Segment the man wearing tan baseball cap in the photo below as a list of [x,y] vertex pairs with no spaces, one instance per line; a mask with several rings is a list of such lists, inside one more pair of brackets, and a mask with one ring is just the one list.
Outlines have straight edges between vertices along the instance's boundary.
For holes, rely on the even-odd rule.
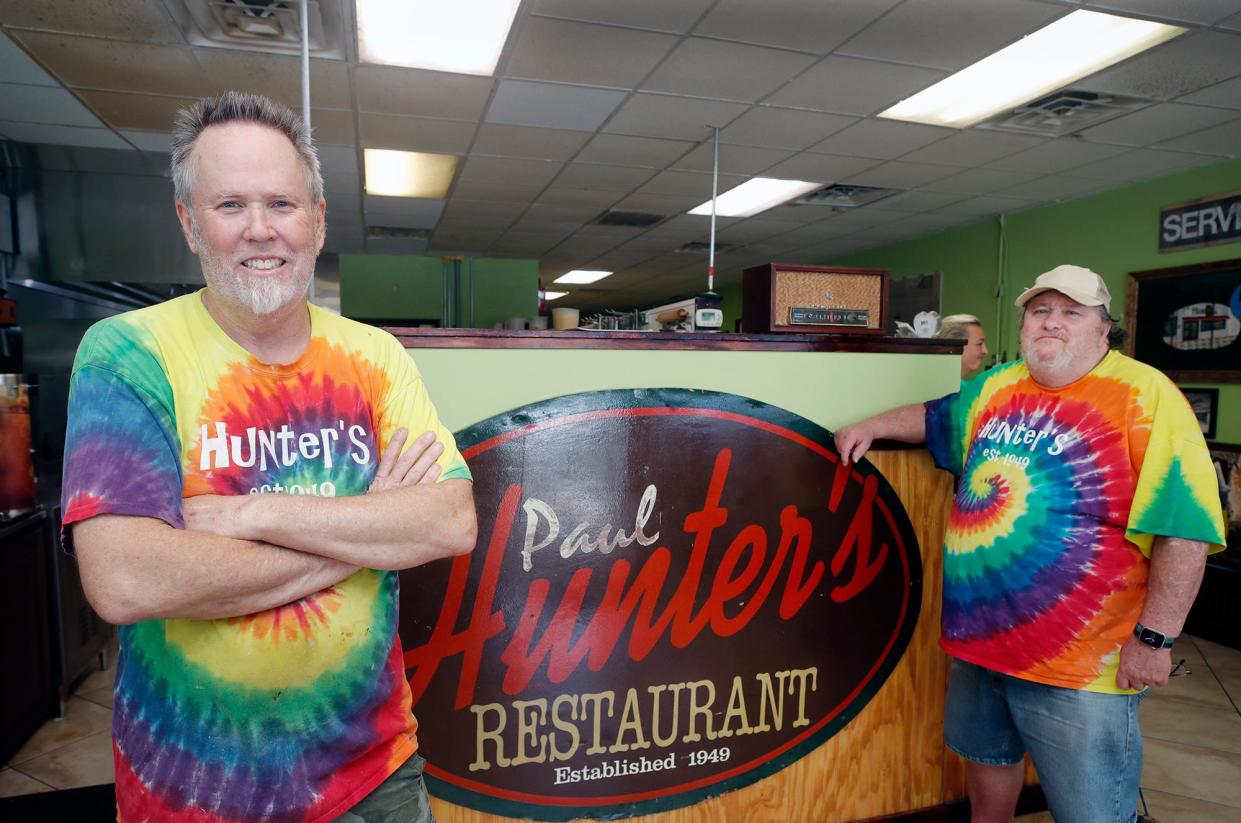
[[1211,462],[1197,422],[1179,389],[1161,372],[1111,349],[1117,339],[1109,289],[1098,273],[1076,265],[1060,265],[1042,274],[1018,298],[1022,358],[986,371],[944,398],[898,408],[839,430],[835,438],[843,463],[857,461],[878,438],[925,442],[937,464],[957,476],[958,488],[945,538],[940,646],[954,659],[945,712],[945,740],[967,760],[967,781],[974,822],[1011,820],[1023,781],[1023,756],[1030,753],[1056,823],[1133,823],[1143,757],[1136,707],[1146,689],[1168,683],[1172,647],[1199,586],[1207,552],[1223,550],[1224,529]]

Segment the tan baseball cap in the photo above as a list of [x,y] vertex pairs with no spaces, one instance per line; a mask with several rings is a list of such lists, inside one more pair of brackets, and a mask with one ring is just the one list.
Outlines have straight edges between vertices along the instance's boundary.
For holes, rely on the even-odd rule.
[[1102,277],[1090,269],[1074,265],[1065,264],[1039,275],[1033,286],[1024,290],[1015,301],[1015,306],[1022,307],[1030,300],[1045,291],[1052,290],[1060,292],[1075,301],[1086,306],[1102,306],[1110,312],[1111,295]]

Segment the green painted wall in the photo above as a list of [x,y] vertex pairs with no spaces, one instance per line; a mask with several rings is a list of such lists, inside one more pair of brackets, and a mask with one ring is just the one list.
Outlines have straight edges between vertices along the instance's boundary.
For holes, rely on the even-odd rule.
[[[415,320],[443,320],[444,259],[429,256],[342,254],[340,258],[341,313],[347,317],[370,319]],[[462,327],[489,328],[512,317],[532,318],[537,312],[538,265],[535,260],[467,258],[461,262],[458,325]]]
[[[1161,206],[1241,189],[1241,159],[1234,159],[1055,205],[1033,209],[834,260],[834,264],[888,268],[897,277],[937,270],[943,272],[943,313],[976,313],[984,322],[992,351],[1006,353],[1010,360],[1018,351],[1014,297],[1040,273],[1062,263],[1074,263],[1092,268],[1104,277],[1113,296],[1112,313],[1123,317],[1129,272],[1241,258],[1241,242],[1163,254],[1157,251],[1159,212]],[[1241,384],[1185,383],[1189,386],[1219,386],[1220,412],[1216,440],[1241,444]]]
[[448,429],[458,431],[478,421],[527,404],[567,394],[608,389],[675,387],[719,391],[747,396],[790,410],[831,430],[895,406],[941,396],[955,390],[959,384],[959,360],[955,355],[769,352],[543,349],[417,349],[409,350]]

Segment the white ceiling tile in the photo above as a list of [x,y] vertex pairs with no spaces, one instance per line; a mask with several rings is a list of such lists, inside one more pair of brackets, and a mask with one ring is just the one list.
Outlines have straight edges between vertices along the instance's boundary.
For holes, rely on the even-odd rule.
[[10,35],[15,37],[41,64],[66,85],[75,87],[172,95],[202,96],[218,90],[194,59],[193,50],[187,47],[163,46],[41,32],[10,30]]
[[531,203],[544,187],[536,185],[522,185],[504,182],[467,180],[463,179],[457,183],[452,193],[454,198],[459,197],[468,200],[486,200],[519,203]]
[[811,65],[815,58],[803,54],[700,38],[688,38],[681,43],[644,83],[642,89],[720,99],[753,102],[765,96]]
[[941,208],[937,213],[942,216],[961,216],[965,217],[984,216],[999,214],[1008,214],[1041,204],[1041,200],[1030,198],[1011,197],[1000,195],[985,195],[964,200]]
[[359,167],[359,161],[357,149],[353,146],[348,146],[320,143],[316,145],[321,171],[324,176],[345,174],[357,176]]
[[711,126],[725,127],[749,108],[747,104],[664,95],[638,93],[629,98],[604,127],[604,132],[641,136],[688,140],[696,142],[711,137]]
[[939,179],[930,184],[930,188],[937,191],[966,194],[985,194],[1033,180],[1040,175],[987,168],[973,168],[945,178]]
[[460,179],[481,182],[502,182],[532,185],[546,185],[560,171],[564,164],[559,162],[535,159],[503,158],[474,155],[468,158],[460,174]]
[[[519,216],[526,208],[525,204],[484,201],[472,201],[454,198],[450,201],[443,214],[443,219],[450,222],[470,222],[490,228],[495,227],[503,228]],[[477,217],[488,222],[482,222]]]
[[122,136],[141,151],[148,152],[169,153],[171,149],[171,133],[131,130],[119,130]]
[[1170,173],[1214,161],[1215,157],[1164,150],[1148,149],[1137,149],[1070,170],[1069,174],[1084,178],[1119,181],[1142,180]]
[[718,231],[721,242],[748,244],[772,238],[787,233],[793,226],[787,222],[766,220],[760,216],[747,219]]
[[911,152],[901,158],[906,161],[950,165],[975,166],[985,164],[1036,146],[1045,141],[1045,138],[987,130],[970,129],[958,132],[941,140]]
[[954,134],[955,130],[920,124],[916,124],[884,119],[869,118],[860,121],[812,147],[815,152],[879,159],[895,159],[913,150]]
[[1241,155],[1241,119],[1235,119],[1227,123],[1160,143],[1158,148],[1165,148],[1231,157]]
[[1008,45],[1067,12],[1064,8],[1021,0],[908,0],[841,46],[836,53],[888,60],[931,67],[958,70]]
[[[702,196],[700,202],[710,199],[712,188],[712,174],[677,170],[668,170],[660,173],[643,185],[638,193],[643,193],[695,196]],[[719,174],[719,192],[727,191],[745,181],[745,177],[727,174]]]
[[1109,121],[1103,124],[1084,130],[1081,135],[1087,140],[1135,146],[1146,146],[1216,125],[1239,116],[1237,111],[1176,103],[1162,103]]
[[851,175],[847,175],[841,182],[872,186],[911,189],[959,173],[960,169],[955,167],[923,164],[898,161],[890,161]]
[[1218,23],[1218,27],[1236,31],[1241,31],[1241,13],[1238,13]]
[[397,67],[358,65],[353,71],[358,111],[413,116],[438,117],[465,120],[480,118],[495,81],[489,78]]
[[807,224],[822,220],[823,216],[823,209],[819,207],[796,205],[782,205],[761,213],[762,218],[766,220],[790,223],[790,227]]
[[161,43],[183,43],[184,39],[170,16],[159,0],[122,0],[86,2],[79,0],[40,0],[34,3],[27,0],[3,0],[0,4],[0,18],[8,26],[63,32],[70,32],[135,41]]
[[1086,4],[1091,10],[1129,12],[1162,21],[1177,23],[1194,23],[1212,25],[1221,22],[1237,11],[1236,0],[1087,0]]
[[0,133],[17,142],[131,150],[130,146],[112,131],[104,128],[83,128],[66,126],[5,122],[0,122]]
[[1125,147],[1086,142],[1078,138],[1067,137],[1049,141],[1035,147],[988,164],[992,168],[1043,174],[1051,174],[1086,163],[1112,156],[1127,151]]
[[856,118],[846,116],[794,109],[765,106],[755,106],[721,131],[721,142],[753,146],[798,150],[805,149],[856,122]]
[[419,255],[424,253],[429,248],[429,241],[425,238],[387,237],[367,237],[366,242],[367,254],[412,254]]
[[[204,47],[193,49],[194,57],[211,84],[213,93],[226,89],[262,94],[300,111],[302,101],[300,59],[292,56]],[[341,61],[314,59],[310,61],[310,89],[312,106],[316,108],[351,109],[353,104],[347,65]]]
[[884,210],[920,214],[926,212],[932,212],[946,205],[966,199],[966,195],[952,193],[921,190],[916,190],[896,194],[876,202],[873,207]]
[[614,0],[535,0],[532,6],[532,13],[543,15],[679,33],[687,32],[715,0],[625,0],[621,3]]
[[804,180],[810,182],[836,182],[876,165],[876,160],[866,158],[846,157],[804,152],[766,170],[764,175],[781,179]]
[[539,197],[537,203],[550,206],[565,206],[592,209],[597,211],[611,206],[621,197],[619,193],[608,191],[599,191],[583,189],[564,188],[553,186],[545,190]]
[[1190,94],[1178,98],[1178,102],[1182,102],[1236,109],[1241,109],[1241,76],[1199,90]]
[[1236,58],[1241,52],[1241,34],[1212,31],[1192,31],[1173,40],[1112,67],[1078,81],[1075,85],[1088,90],[1164,100],[1188,94],[1201,88],[1241,74],[1241,65]]
[[402,228],[433,228],[445,209],[445,201],[436,199],[381,196],[367,194],[363,200],[367,225],[381,225]]
[[504,76],[522,79],[577,83],[587,85],[629,89],[637,85],[678,42],[673,35],[531,16],[521,27],[504,70]]
[[583,162],[663,168],[684,155],[693,146],[693,142],[608,134],[597,134],[575,159]]
[[448,154],[466,154],[475,130],[475,123],[469,122],[369,113],[358,114],[358,126],[361,145],[368,148],[374,148]]
[[636,193],[627,196],[611,207],[618,210],[645,212],[659,214],[673,214],[686,212],[700,204],[703,200],[700,194],[677,195],[644,193]]
[[849,114],[868,115],[884,110],[900,100],[929,86],[946,76],[942,71],[843,57],[830,56],[826,58],[764,101],[773,104]]
[[23,84],[55,87],[59,88],[60,84],[6,35],[0,30],[0,77],[6,82]]
[[61,88],[52,88],[41,86],[0,83],[0,120],[86,127],[103,127],[103,123],[69,92]]
[[897,0],[780,0],[764,0],[761,11],[758,15],[752,0],[721,0],[694,30],[695,34],[769,46],[826,54],[896,4]]
[[620,91],[503,79],[498,86],[484,120],[491,123],[586,131],[595,131],[624,98],[626,93]]
[[1050,175],[1004,189],[1003,194],[1042,200],[1061,201],[1073,199],[1098,192],[1115,184],[1111,182],[1065,176]]
[[[719,168],[721,172],[750,176],[755,175],[793,156],[793,151],[747,146],[721,145],[719,149]],[[714,163],[714,146],[709,143],[703,143],[672,165],[675,168],[694,171],[712,172]]]
[[499,156],[557,160],[566,160],[575,155],[590,138],[590,134],[586,132],[484,123],[479,127],[472,149],[475,153]]
[[654,169],[637,167],[574,162],[566,165],[563,171],[555,182],[557,187],[596,189],[618,192],[630,192],[654,175]]

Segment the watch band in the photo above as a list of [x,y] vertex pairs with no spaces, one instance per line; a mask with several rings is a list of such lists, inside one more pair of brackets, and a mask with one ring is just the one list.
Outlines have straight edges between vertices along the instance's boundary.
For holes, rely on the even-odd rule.
[[1140,623],[1136,623],[1133,632],[1134,637],[1144,644],[1156,649],[1160,649],[1171,648],[1177,638],[1174,636],[1168,636],[1163,633],[1145,626]]

